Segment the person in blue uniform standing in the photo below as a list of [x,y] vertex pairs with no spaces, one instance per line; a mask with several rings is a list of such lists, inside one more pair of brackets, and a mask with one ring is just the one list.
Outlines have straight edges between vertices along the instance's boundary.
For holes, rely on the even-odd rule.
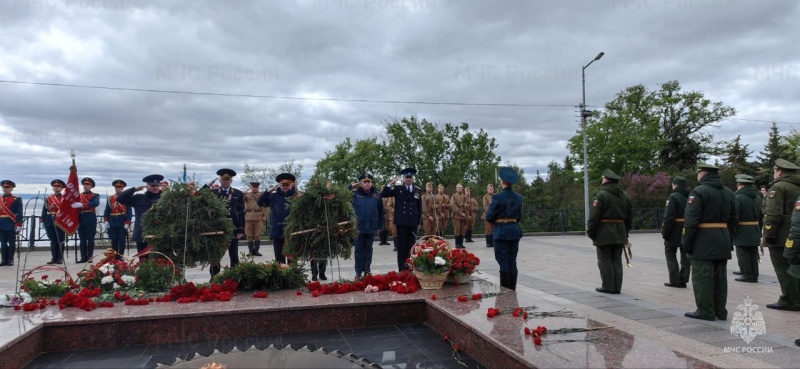
[[[164,179],[164,175],[153,174],[143,178],[142,181],[146,183],[146,186],[131,187],[121,192],[117,197],[117,201],[121,204],[131,206],[133,209],[136,217],[134,223],[134,229],[132,239],[136,242],[137,252],[140,252],[148,246],[142,234],[142,220],[145,212],[149,210],[160,198],[161,194],[160,182]],[[146,192],[142,194],[136,194],[136,192],[146,188]]]
[[[263,207],[268,207],[270,210],[270,237],[273,242],[274,254],[275,260],[286,265],[288,260],[283,254],[283,247],[285,243],[285,221],[289,214],[290,210],[289,204],[292,198],[297,195],[296,184],[296,177],[290,173],[281,173],[275,179],[279,184],[278,188],[273,188],[261,194],[257,201],[257,205]],[[321,276],[324,276],[326,265],[319,265],[319,272]]]
[[13,190],[16,186],[14,182],[10,180],[4,180],[0,182],[3,192],[2,198],[0,201],[0,252],[2,255],[2,260],[0,260],[0,266],[14,266],[14,256],[16,249],[16,234],[22,231],[23,219],[23,207],[21,198],[12,194]]
[[359,178],[359,183],[358,187],[353,194],[353,205],[358,224],[358,235],[355,242],[355,266],[356,278],[360,279],[366,274],[371,274],[371,266],[375,234],[383,230],[384,224],[384,211],[383,202],[379,192],[372,185],[373,176],[367,173],[363,173]]
[[[244,193],[240,190],[232,187],[233,178],[237,174],[233,169],[223,168],[216,172],[219,177],[220,183],[220,187],[211,190],[218,198],[224,202],[229,211],[228,217],[231,219],[234,227],[234,234],[230,242],[228,249],[229,258],[231,267],[239,264],[239,258],[238,251],[239,241],[244,235],[245,221],[244,198]],[[211,264],[210,271],[212,277],[219,273],[221,269],[220,265]]]
[[[423,218],[422,203],[422,197],[423,191],[412,183],[417,172],[414,167],[406,168],[401,171],[401,176],[394,179],[385,186],[381,192],[382,197],[395,197],[394,221],[397,229],[397,244],[396,242],[398,270],[402,272],[407,269],[406,261],[409,257],[411,249],[416,241],[416,233],[422,225]],[[402,177],[403,179],[402,185],[394,185]]]
[[130,205],[126,205],[119,202],[118,198],[127,184],[124,180],[119,179],[112,182],[112,185],[115,189],[115,194],[108,197],[104,213],[104,220],[106,223],[106,227],[112,249],[118,253],[117,259],[121,259],[121,255],[124,254],[127,244],[127,237],[128,230],[132,221],[132,213]]
[[521,195],[512,189],[513,184],[519,182],[519,176],[512,167],[500,167],[499,173],[503,190],[492,196],[491,203],[486,213],[486,221],[493,225],[493,237],[495,257],[499,265],[500,285],[515,291],[518,273],[516,260],[519,249],[519,241],[522,236],[520,225],[522,207],[523,203]]
[[66,242],[66,235],[64,231],[56,225],[55,221],[62,202],[63,190],[66,186],[65,182],[59,179],[56,179],[50,182],[54,193],[48,196],[43,206],[41,215],[40,222],[46,233],[50,242],[51,260],[46,264],[63,264],[63,253]]
[[77,263],[85,263],[93,256],[97,224],[97,218],[96,209],[99,205],[99,196],[91,191],[95,186],[95,182],[92,178],[86,177],[81,180],[84,191],[80,194],[79,201],[72,204],[72,207],[78,209],[79,213],[79,222],[78,231],[80,246],[80,253],[81,257]]

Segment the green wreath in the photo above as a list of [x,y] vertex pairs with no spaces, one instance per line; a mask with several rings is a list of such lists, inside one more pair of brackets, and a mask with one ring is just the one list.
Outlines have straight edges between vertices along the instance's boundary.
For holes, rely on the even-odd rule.
[[357,220],[352,203],[352,192],[345,188],[335,186],[327,187],[315,182],[307,185],[305,192],[291,200],[291,211],[286,220],[284,254],[306,259],[327,259],[339,257],[349,260],[353,247],[353,240],[357,235]]

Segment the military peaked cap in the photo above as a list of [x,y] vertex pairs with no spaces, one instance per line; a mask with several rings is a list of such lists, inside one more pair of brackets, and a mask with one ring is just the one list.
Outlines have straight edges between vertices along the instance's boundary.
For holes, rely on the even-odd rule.
[[622,178],[609,169],[605,169],[602,173],[602,176],[606,178],[606,179],[619,181]]
[[747,175],[743,174],[740,174],[736,175],[736,181],[737,183],[746,184],[753,184],[754,180],[752,176]]
[[233,177],[237,174],[234,170],[226,168],[224,168],[219,170],[215,173],[221,178],[219,179],[229,179]]
[[789,162],[788,160],[782,159],[776,159],[775,164],[776,167],[787,170],[800,170],[800,167],[799,167],[793,163]]
[[280,173],[276,178],[276,182],[280,183],[284,181],[289,181],[293,182],[296,181],[296,177],[293,174],[289,173]]
[[92,178],[88,177],[86,177],[81,180],[81,184],[90,184],[93,189],[96,185],[95,182]]
[[501,180],[507,183],[512,184],[519,182],[519,176],[513,168],[509,167],[500,167],[499,170],[499,176]]
[[253,181],[253,182],[248,183],[252,186],[256,187],[260,186],[260,182]]
[[127,185],[127,183],[123,180],[119,179],[112,181],[112,186],[115,187],[126,187]]
[[164,179],[163,175],[156,174],[152,174],[148,176],[147,176],[142,179],[142,181],[149,185],[156,186],[160,185],[160,182]]
[[55,186],[66,187],[66,186],[65,182],[59,179],[54,179],[51,183],[50,182],[51,186]]
[[16,186],[16,185],[13,181],[9,180],[4,180],[0,181],[0,186],[4,187],[8,187],[15,188]]
[[707,163],[698,163],[696,167],[698,171],[703,170],[711,172],[711,171],[715,172],[719,170],[719,167],[717,167]]
[[414,176],[416,176],[417,172],[416,168],[412,167],[408,167],[410,168],[406,168],[401,171],[401,175],[405,177]]
[[361,174],[358,178],[359,181],[366,179],[372,180],[373,178],[374,177],[370,174],[365,172],[366,173]]

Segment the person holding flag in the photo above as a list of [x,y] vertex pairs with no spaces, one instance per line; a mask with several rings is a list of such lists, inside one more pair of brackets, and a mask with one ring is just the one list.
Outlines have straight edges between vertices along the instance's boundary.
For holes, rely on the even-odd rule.
[[[80,193],[78,183],[77,168],[75,162],[75,154],[71,152],[72,162],[70,168],[70,172],[58,210],[55,223],[58,228],[64,231],[65,235],[65,239],[70,236],[76,233],[79,225],[79,214],[77,208],[83,206],[80,202]],[[76,253],[76,263],[77,261],[77,251]],[[78,206],[73,205],[78,204]]]
[[14,182],[10,180],[4,180],[0,182],[3,192],[2,199],[0,199],[0,251],[2,254],[2,260],[0,260],[0,266],[14,266],[14,256],[16,249],[16,235],[22,230],[23,220],[23,207],[21,198],[12,194],[13,190],[16,186]]
[[80,212],[79,217],[78,236],[79,234],[81,259],[76,263],[85,263],[93,257],[97,224],[97,218],[96,209],[99,205],[99,195],[91,191],[95,186],[95,182],[92,178],[86,177],[81,180],[84,190],[79,197],[79,201],[72,204],[71,206]]
[[118,198],[127,184],[124,180],[119,179],[112,182],[112,185],[115,189],[115,194],[108,197],[104,213],[104,219],[111,244],[112,249],[118,253],[117,259],[121,259],[121,255],[123,255],[127,246],[126,237],[132,221],[132,215],[131,206],[119,203]]
[[66,185],[64,180],[56,179],[50,182],[54,193],[48,196],[43,206],[40,221],[42,226],[45,230],[50,241],[51,259],[47,264],[64,264],[63,255],[64,247],[66,243],[66,234],[61,228],[57,227],[55,221],[61,205],[63,196],[62,192]]

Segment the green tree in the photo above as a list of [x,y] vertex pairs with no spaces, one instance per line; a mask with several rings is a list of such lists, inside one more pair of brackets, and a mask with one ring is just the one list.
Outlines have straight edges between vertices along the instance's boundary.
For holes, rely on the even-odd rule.
[[243,166],[242,174],[239,175],[243,188],[249,188],[251,182],[259,182],[263,186],[261,190],[265,191],[275,183],[275,179],[279,173],[292,173],[299,180],[302,176],[303,164],[295,161],[296,160],[289,160],[277,166],[252,166],[245,162]]
[[764,148],[759,154],[758,159],[762,168],[767,169],[772,168],[776,159],[781,158],[784,153],[788,148],[783,140],[782,140],[776,123],[773,122],[769,134],[767,143]]
[[739,134],[737,137],[729,142],[724,143],[722,154],[724,158],[724,163],[723,165],[735,173],[746,173],[751,174],[755,172],[757,168],[754,164],[748,161],[749,156],[753,153],[748,148],[749,145],[741,143],[741,138]]
[[[684,92],[677,81],[669,81],[660,85],[659,90],[649,91],[641,84],[624,89],[611,101],[606,103],[604,111],[595,114],[587,120],[589,170],[592,178],[599,177],[603,169],[610,168],[622,174],[633,173],[651,174],[661,170],[684,170],[693,167],[704,155],[712,151],[713,136],[704,129],[715,126],[720,121],[735,114],[734,108],[706,99],[701,92],[694,91]],[[579,131],[567,144],[574,162],[582,162],[582,135]]]

